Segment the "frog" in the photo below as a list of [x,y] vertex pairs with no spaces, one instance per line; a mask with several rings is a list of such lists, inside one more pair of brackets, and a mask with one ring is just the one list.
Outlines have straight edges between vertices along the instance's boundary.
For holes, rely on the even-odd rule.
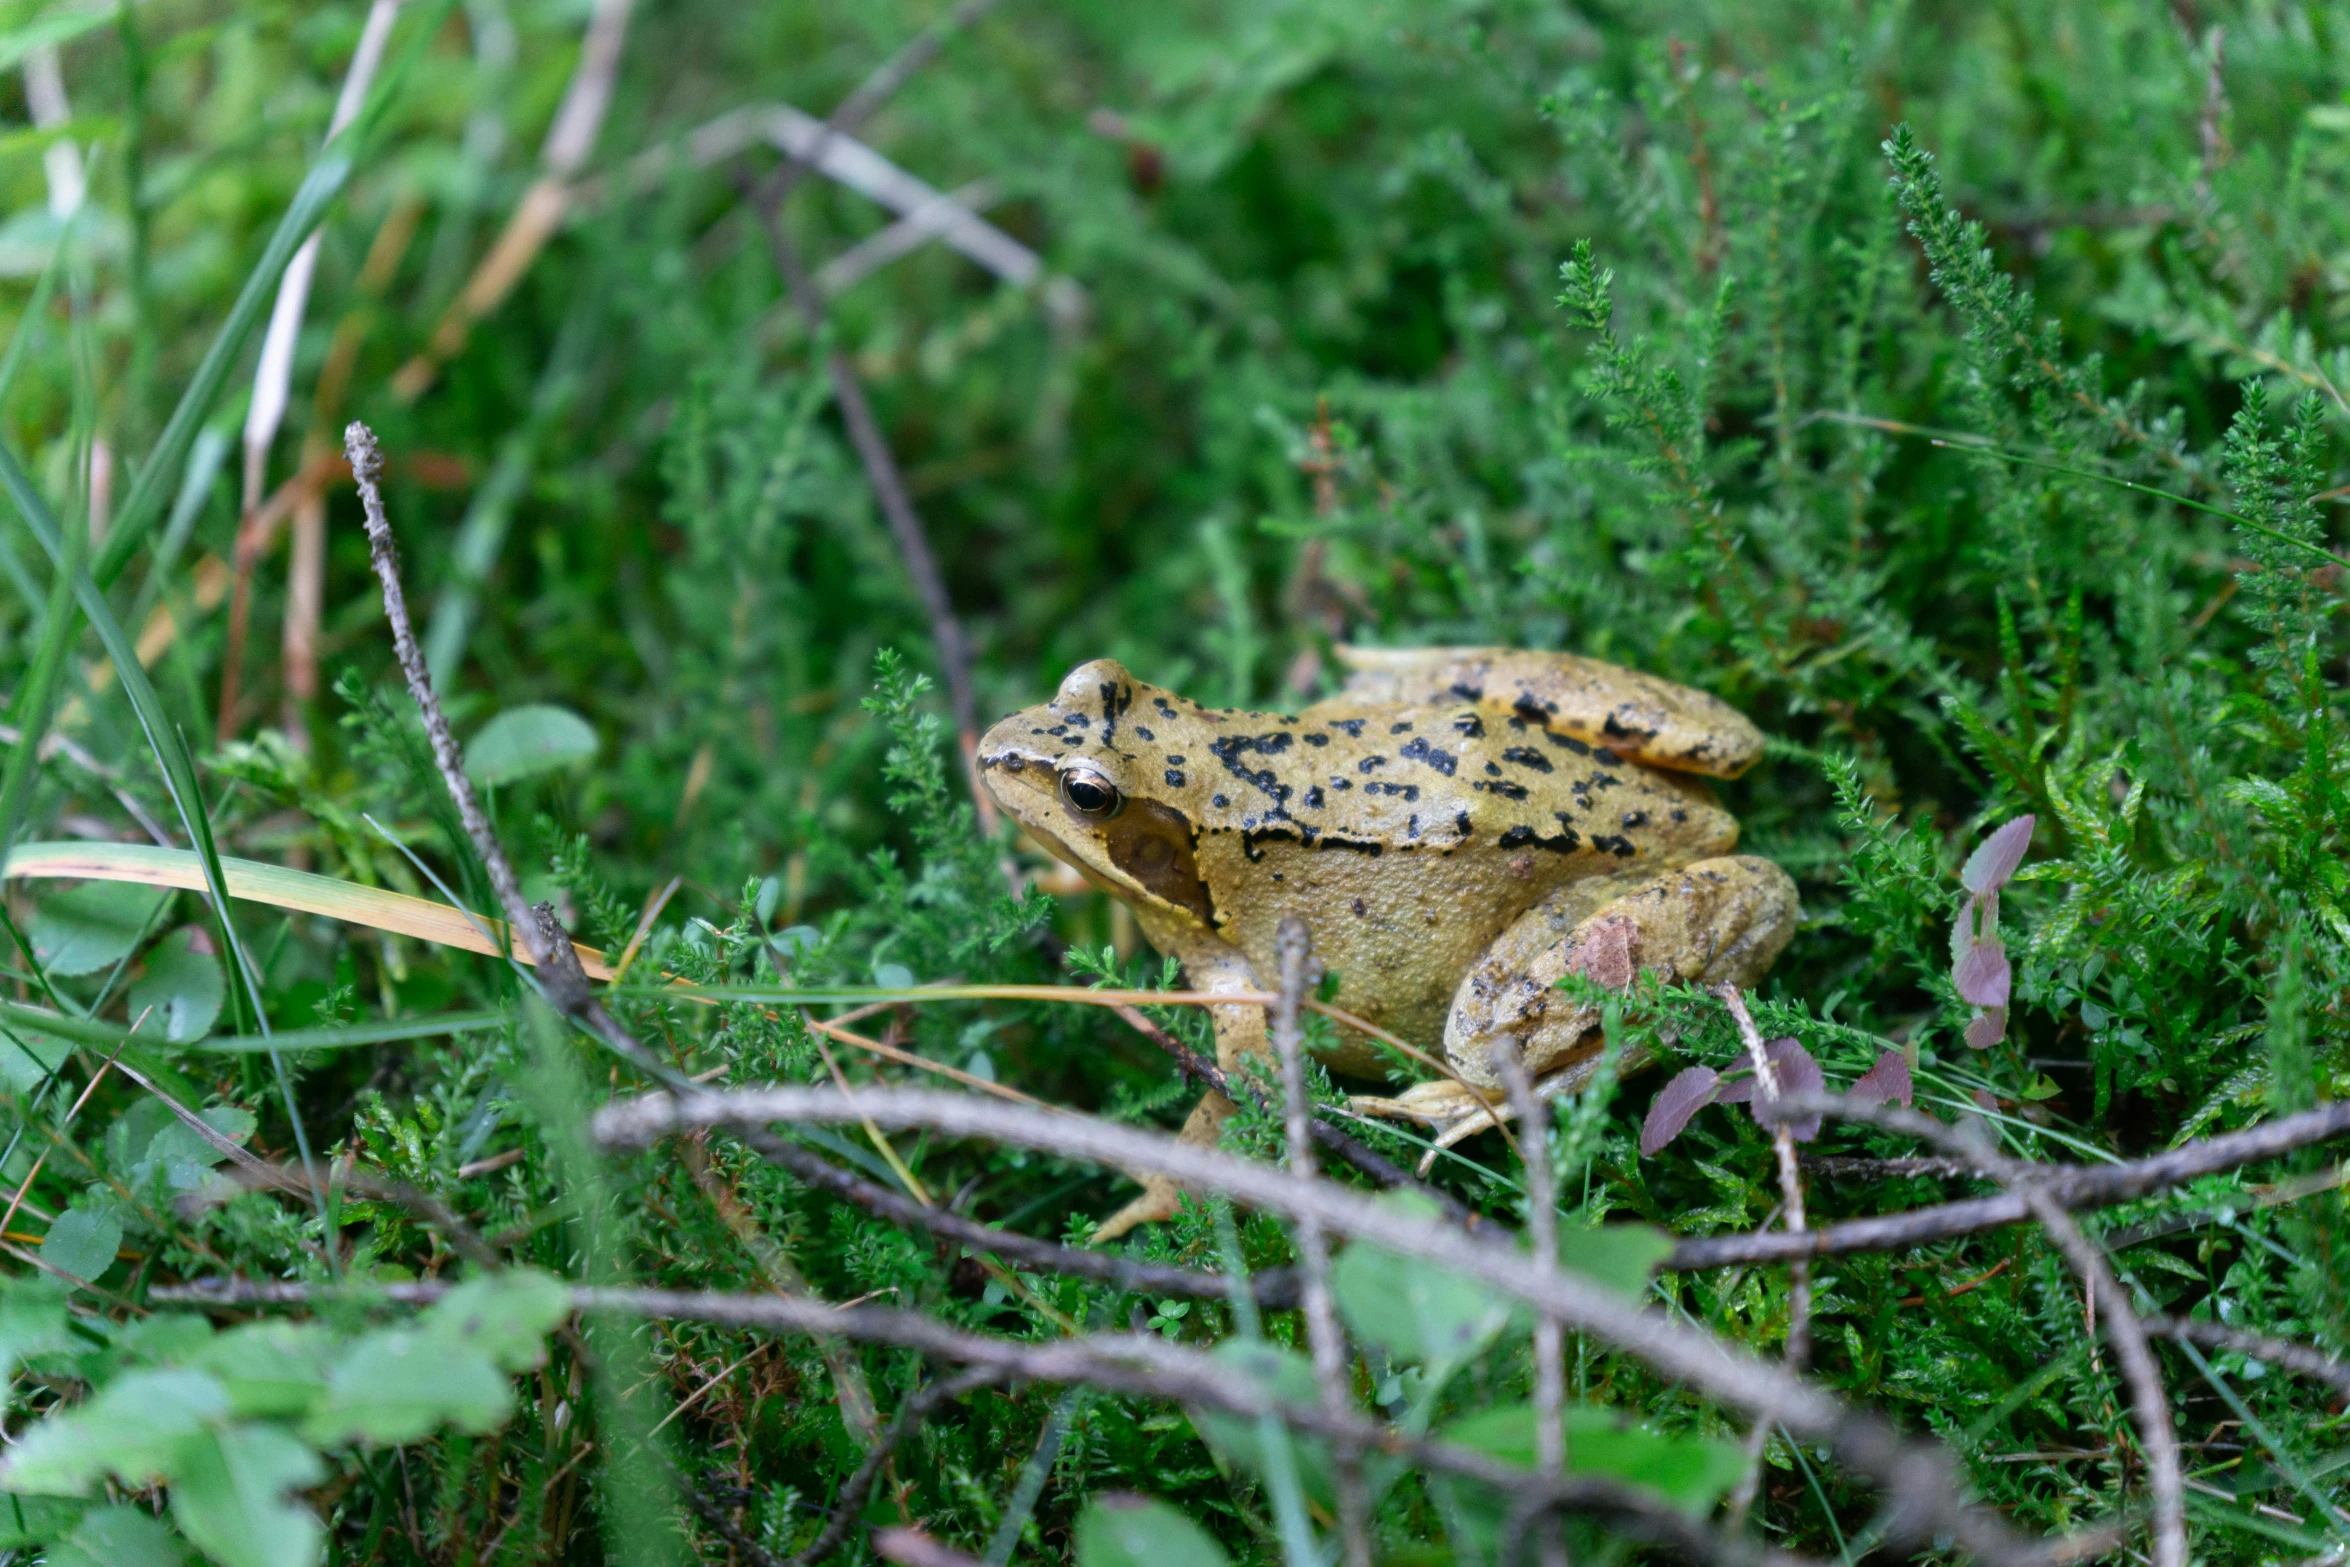
[[[1750,720],[1713,694],[1574,653],[1491,648],[1339,648],[1341,689],[1295,713],[1206,707],[1138,678],[1114,658],[1078,663],[1046,702],[998,721],[978,741],[976,774],[993,803],[1037,845],[1127,908],[1150,946],[1178,962],[1193,991],[1262,997],[1276,972],[1276,933],[1286,918],[1304,922],[1316,961],[1337,978],[1330,1004],[1372,1031],[1341,1024],[1319,1058],[1335,1076],[1377,1079],[1394,1067],[1379,1035],[1408,1044],[1447,1073],[1397,1096],[1359,1095],[1356,1108],[1422,1122],[1443,1147],[1508,1117],[1497,1050],[1507,1044],[1542,1096],[1575,1091],[1600,1058],[1600,1010],[1558,988],[1568,972],[1620,989],[1642,970],[1702,985],[1753,985],[1788,944],[1802,916],[1793,880],[1770,859],[1734,853],[1740,827],[1708,782],[1739,777],[1761,757],[1764,737]],[[1208,1006],[1223,1072],[1271,1052],[1265,1006],[1257,1000]],[[1182,1196],[1173,1182],[1145,1177],[1143,1192],[1093,1231],[1098,1242],[1175,1214]],[[1189,1112],[1181,1138],[1212,1146],[1236,1106],[1213,1089]]]

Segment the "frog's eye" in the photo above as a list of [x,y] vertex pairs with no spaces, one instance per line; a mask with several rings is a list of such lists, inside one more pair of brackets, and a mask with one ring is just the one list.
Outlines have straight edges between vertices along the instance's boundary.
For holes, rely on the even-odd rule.
[[1059,784],[1061,798],[1068,808],[1080,816],[1096,819],[1106,819],[1115,815],[1124,803],[1124,798],[1118,789],[1099,773],[1088,768],[1074,768],[1061,773]]

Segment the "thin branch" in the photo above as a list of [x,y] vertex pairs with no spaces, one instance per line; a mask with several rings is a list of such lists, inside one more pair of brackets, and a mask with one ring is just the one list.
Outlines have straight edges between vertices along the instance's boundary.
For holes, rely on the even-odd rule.
[[[498,1270],[506,1262],[473,1227],[438,1198],[407,1181],[369,1171],[346,1169],[337,1177],[344,1189],[372,1200],[386,1202],[406,1210],[424,1224],[442,1233],[457,1253],[484,1270]],[[270,1190],[305,1196],[312,1190],[304,1173],[298,1167],[241,1161],[229,1178],[250,1190]],[[191,1201],[202,1201],[201,1192],[179,1198],[183,1213]]]
[[672,1077],[603,1007],[590,990],[573,945],[548,906],[533,910],[524,900],[517,877],[482,810],[417,645],[398,570],[397,555],[379,485],[384,461],[375,436],[365,424],[355,421],[345,429],[346,450],[362,503],[373,568],[381,586],[398,660],[425,727],[434,758],[468,836],[487,871],[511,933],[520,940],[539,972],[539,982],[550,1004],[585,1027],[634,1064],[665,1081]]
[[[1272,1010],[1269,1033],[1279,1059],[1284,1091],[1284,1123],[1290,1172],[1301,1183],[1316,1179],[1311,1099],[1305,1068],[1305,1044],[1300,1023],[1300,1000],[1306,988],[1317,979],[1306,924],[1293,915],[1282,918],[1275,936],[1280,1001]],[[1295,1237],[1301,1273],[1301,1295],[1312,1363],[1325,1412],[1341,1417],[1352,1409],[1350,1355],[1337,1317],[1331,1286],[1328,1238],[1317,1218],[1306,1216],[1297,1221]],[[1369,1499],[1364,1484],[1359,1452],[1341,1447],[1334,1455],[1341,1542],[1347,1567],[1370,1567]]]
[[2312,1346],[2212,1323],[2174,1316],[2153,1316],[2140,1319],[2151,1336],[2193,1343],[2209,1348],[2238,1353],[2288,1370],[2330,1386],[2341,1397],[2350,1401],[2350,1361],[2335,1358]]
[[642,1148],[671,1133],[697,1126],[762,1127],[779,1120],[844,1125],[868,1120],[893,1129],[927,1128],[948,1136],[978,1137],[1058,1155],[1156,1171],[1197,1190],[1221,1193],[1293,1221],[1310,1216],[1330,1233],[1354,1236],[1478,1279],[1622,1350],[1713,1398],[1756,1415],[1769,1411],[1798,1439],[1829,1448],[1886,1492],[1888,1533],[1904,1542],[1944,1532],[1972,1553],[1998,1562],[2019,1560],[2021,1547],[2002,1519],[1962,1501],[1963,1486],[1946,1457],[1933,1448],[1902,1439],[1887,1424],[1775,1365],[1757,1360],[1702,1329],[1632,1307],[1578,1274],[1537,1268],[1516,1251],[1488,1246],[1439,1221],[1399,1214],[1370,1198],[1148,1131],[1072,1114],[1042,1112],[961,1095],[902,1089],[860,1091],[853,1102],[834,1092],[803,1087],[722,1093],[650,1094],[606,1106],[594,1119],[595,1136],[608,1147]]
[[[2191,1142],[2148,1159],[2105,1165],[2056,1164],[2034,1165],[2035,1177],[2048,1197],[2066,1209],[2109,1206],[2350,1134],[2350,1100],[2338,1100],[2239,1132]],[[1692,1271],[1872,1251],[1906,1250],[2027,1221],[2032,1213],[2020,1194],[2012,1192],[1949,1203],[1898,1214],[1842,1222],[1802,1234],[1774,1233],[1703,1237],[1680,1240],[1659,1271]]]
[[1840,1095],[1800,1094],[1755,1101],[1757,1118],[1785,1127],[1794,1121],[1830,1115],[1913,1136],[1952,1157],[1970,1160],[1983,1174],[2016,1192],[2079,1277],[2113,1347],[2131,1393],[2134,1417],[2145,1452],[2154,1512],[2154,1567],[2185,1567],[2188,1557],[2182,1460],[2166,1392],[2143,1325],[2130,1298],[2104,1257],[2043,1183],[2042,1166],[2012,1159],[1934,1119],[1893,1105],[1857,1103]]
[[[1526,1221],[1532,1241],[1532,1255],[1537,1269],[1553,1272],[1558,1266],[1558,1219],[1549,1139],[1550,1117],[1544,1112],[1514,1040],[1503,1039],[1491,1052],[1491,1063],[1502,1080],[1519,1123],[1519,1149],[1526,1182]],[[1534,1415],[1537,1472],[1553,1480],[1565,1474],[1567,1454],[1563,1421],[1564,1395],[1563,1331],[1557,1318],[1546,1312],[1538,1313],[1534,1334],[1535,1370]],[[1541,1541],[1543,1567],[1565,1567],[1567,1558],[1563,1540],[1551,1521]]]

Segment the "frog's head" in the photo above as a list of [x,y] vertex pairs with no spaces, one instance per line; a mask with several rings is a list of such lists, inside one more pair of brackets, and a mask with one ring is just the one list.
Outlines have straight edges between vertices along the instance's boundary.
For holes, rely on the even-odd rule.
[[1068,674],[1050,702],[1006,717],[987,732],[977,749],[981,781],[1000,808],[1048,850],[1142,914],[1155,913],[1194,929],[1213,924],[1214,906],[1195,862],[1195,814],[1189,811],[1180,737],[1197,723],[1192,705],[1136,680],[1115,660],[1082,663]]

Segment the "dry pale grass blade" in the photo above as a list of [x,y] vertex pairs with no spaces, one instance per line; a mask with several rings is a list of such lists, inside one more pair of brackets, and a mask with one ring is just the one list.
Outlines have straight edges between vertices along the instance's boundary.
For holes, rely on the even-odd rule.
[[[220,859],[227,891],[234,898],[330,918],[474,952],[532,962],[528,948],[518,942],[502,949],[503,922],[422,898],[225,855]],[[194,852],[119,842],[26,843],[9,852],[5,878],[101,880],[198,891],[205,889],[202,861]],[[609,978],[611,971],[599,950],[574,943],[582,969],[592,978]]]

